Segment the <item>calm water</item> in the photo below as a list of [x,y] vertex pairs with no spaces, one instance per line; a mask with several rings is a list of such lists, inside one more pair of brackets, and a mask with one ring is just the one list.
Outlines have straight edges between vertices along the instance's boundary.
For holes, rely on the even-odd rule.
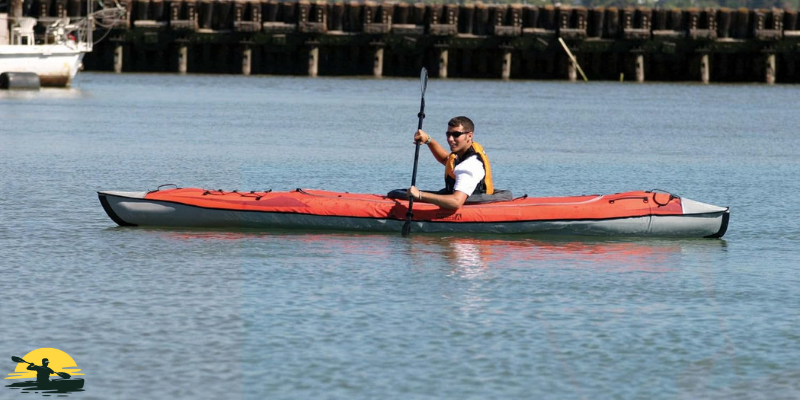
[[[490,236],[478,237],[290,232],[184,230],[118,228],[102,211],[96,190],[145,190],[167,183],[218,189],[289,190],[299,187],[377,193],[409,185],[414,151],[411,142],[419,106],[419,82],[413,79],[370,79],[84,74],[79,75],[75,89],[26,93],[0,92],[0,356],[0,375],[7,376],[16,366],[8,358],[48,346],[70,353],[85,375],[86,391],[68,395],[75,398],[474,399],[529,398],[563,399],[800,398],[800,220],[796,201],[800,187],[800,87],[542,82],[431,81],[428,86],[425,128],[442,140],[448,118],[465,113],[476,121],[476,139],[489,150],[497,185],[520,195],[566,195],[660,188],[691,199],[732,207],[731,224],[724,240],[644,240]],[[422,148],[418,185],[429,190],[442,187],[442,168]],[[2,397],[20,394],[0,386]]]

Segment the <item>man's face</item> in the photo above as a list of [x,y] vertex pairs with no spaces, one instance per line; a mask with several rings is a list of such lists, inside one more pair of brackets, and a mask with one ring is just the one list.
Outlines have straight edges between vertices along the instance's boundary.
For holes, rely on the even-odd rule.
[[468,148],[472,143],[473,132],[466,131],[461,124],[460,126],[454,127],[448,126],[447,133],[447,141],[450,147],[451,152],[460,153]]

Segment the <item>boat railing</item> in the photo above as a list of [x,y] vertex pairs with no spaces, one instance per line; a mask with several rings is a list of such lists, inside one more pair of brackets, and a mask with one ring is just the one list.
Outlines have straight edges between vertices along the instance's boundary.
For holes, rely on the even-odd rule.
[[94,11],[94,2],[99,0],[86,0],[87,16],[77,17],[42,17],[36,18],[28,16],[20,17],[6,15],[4,19],[7,20],[10,35],[6,40],[13,45],[64,45],[82,52],[91,52],[94,42],[93,34],[96,25],[109,29],[116,25],[115,21],[125,19],[126,10],[115,0],[108,0],[99,3],[102,9]]
[[127,9],[120,4],[117,0],[98,0],[99,9],[92,14],[95,22],[97,26],[108,29],[123,27],[127,27],[129,18]]
[[92,50],[93,42],[93,38],[92,34],[94,29],[94,20],[91,12],[87,17],[68,22],[63,28],[67,36],[67,44],[74,44],[78,47],[80,51],[89,52]]
[[11,29],[10,44],[26,46],[39,45],[65,45],[83,52],[89,52],[92,48],[92,33],[94,25],[92,16],[76,18],[43,17],[37,18],[29,17],[9,18]]

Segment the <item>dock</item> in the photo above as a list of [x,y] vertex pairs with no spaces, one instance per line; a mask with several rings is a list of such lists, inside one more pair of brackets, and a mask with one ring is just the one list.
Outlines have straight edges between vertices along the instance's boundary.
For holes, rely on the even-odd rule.
[[[349,2],[252,0],[133,0],[122,2],[104,0],[107,7],[121,7],[128,12],[121,18],[100,18],[93,37],[102,39],[84,59],[85,70],[124,72],[151,72],[333,76],[416,76],[424,65],[433,77],[517,80],[559,80],[582,81],[577,73],[579,65],[589,80],[731,82],[800,83],[797,65],[800,52],[800,24],[796,10],[772,9],[667,9],[636,7],[602,8],[520,4],[442,4],[354,1]],[[80,0],[36,0],[31,12],[36,15],[80,14]]]

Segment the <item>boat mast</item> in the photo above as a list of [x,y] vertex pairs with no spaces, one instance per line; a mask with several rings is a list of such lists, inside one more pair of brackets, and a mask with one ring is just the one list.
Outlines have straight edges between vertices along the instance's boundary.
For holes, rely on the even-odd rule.
[[87,6],[87,17],[85,29],[87,30],[86,35],[86,51],[88,52],[92,51],[93,43],[93,33],[95,25],[94,22],[94,18],[93,5],[95,0],[86,0]]

